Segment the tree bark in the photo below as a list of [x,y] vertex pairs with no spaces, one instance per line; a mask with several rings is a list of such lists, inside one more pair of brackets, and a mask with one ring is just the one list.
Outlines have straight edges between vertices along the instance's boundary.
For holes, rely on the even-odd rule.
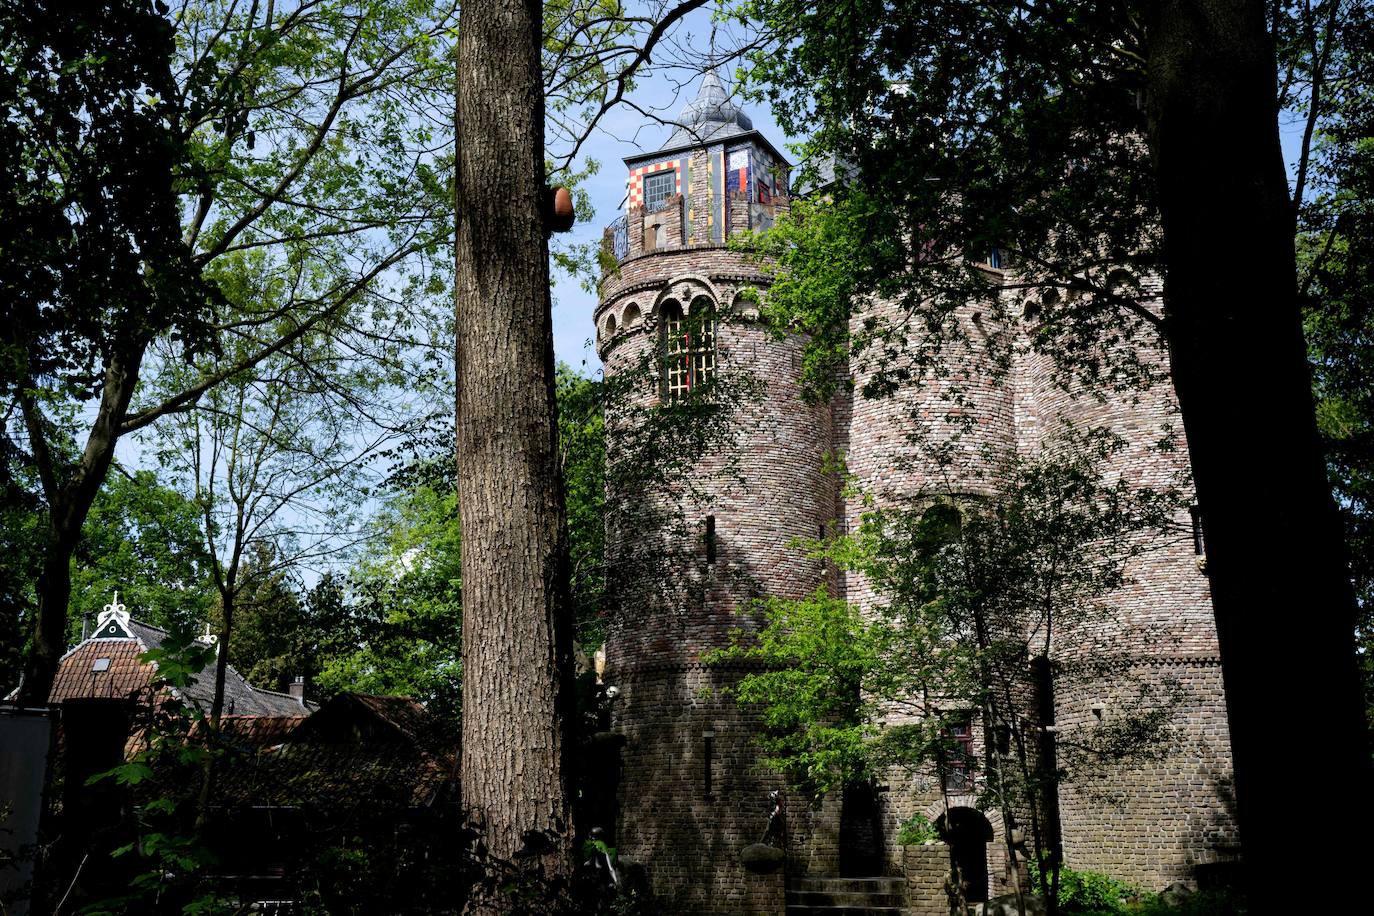
[[65,469],[49,447],[48,434],[38,409],[27,396],[21,396],[27,429],[48,506],[48,536],[42,572],[36,586],[37,610],[32,647],[27,657],[18,702],[30,706],[46,705],[60,661],[65,651],[71,587],[71,561],[80,540],[82,528],[112,462],[120,428],[136,386],[147,341],[137,338],[125,352],[113,355],[106,366],[101,401],[81,458],[71,469]]
[[[1171,0],[1154,5],[1149,28],[1149,140],[1158,183],[1165,255],[1165,319],[1175,384],[1195,474],[1225,684],[1243,854],[1252,904],[1270,912],[1305,912],[1330,878],[1360,873],[1370,812],[1371,766],[1355,653],[1356,608],[1342,533],[1328,481],[1316,423],[1296,285],[1293,215],[1277,128],[1276,57],[1261,0]],[[1320,837],[1295,834],[1294,805],[1317,787],[1330,790],[1337,804],[1321,820]],[[1297,714],[1281,712],[1297,696]]]
[[[553,842],[541,853],[528,856],[555,879],[570,868],[572,829],[565,760],[572,673],[564,506],[557,462],[555,389],[547,242],[538,206],[544,183],[544,104],[540,65],[541,6],[531,0],[475,0],[463,6],[458,56],[456,209],[457,469],[463,549],[463,709],[461,774],[463,801],[489,855],[501,862],[534,851],[531,831]],[[495,911],[501,907],[488,901],[476,908]]]

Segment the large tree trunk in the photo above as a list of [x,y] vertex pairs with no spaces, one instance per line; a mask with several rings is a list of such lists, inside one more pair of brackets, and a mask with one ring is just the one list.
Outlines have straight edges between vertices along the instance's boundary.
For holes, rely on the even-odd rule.
[[125,352],[114,354],[106,365],[100,405],[81,457],[73,467],[67,468],[49,446],[50,432],[36,405],[25,396],[22,403],[32,450],[48,505],[49,532],[41,576],[36,585],[38,604],[31,649],[26,660],[18,701],[27,706],[41,706],[47,703],[62,655],[65,651],[71,588],[71,562],[80,540],[82,528],[111,464],[119,434],[138,380],[147,341],[137,337]]
[[[1225,682],[1243,852],[1253,904],[1268,912],[1306,912],[1342,878],[1360,873],[1369,830],[1371,771],[1353,639],[1356,611],[1342,534],[1325,471],[1315,418],[1295,281],[1294,224],[1277,128],[1274,49],[1261,0],[1171,0],[1154,5],[1149,30],[1149,130],[1162,212],[1166,264],[1165,309],[1173,372],[1196,480]],[[1334,803],[1312,817],[1312,791],[1329,792]]]
[[463,6],[460,30],[457,102],[457,464],[463,551],[463,711],[461,772],[463,801],[493,858],[510,861],[535,831],[554,841],[545,854],[533,857],[553,876],[564,874],[570,863],[571,830],[564,731],[571,694],[571,631],[568,610],[563,499],[558,477],[548,253],[539,205],[544,179],[544,107],[540,63],[541,6],[531,0],[475,0]]

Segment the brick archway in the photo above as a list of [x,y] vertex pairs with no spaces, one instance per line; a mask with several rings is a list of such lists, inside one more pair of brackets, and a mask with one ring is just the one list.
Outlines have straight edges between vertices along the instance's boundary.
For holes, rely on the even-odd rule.
[[[1005,839],[1002,817],[991,817],[977,807],[978,797],[967,793],[966,795],[952,795],[948,797],[948,809],[967,808],[978,810],[988,822],[992,829],[994,842],[1003,843]],[[931,824],[935,824],[946,811],[946,802],[942,799],[938,799],[925,808],[921,813]]]
[[709,298],[714,308],[721,301],[717,289],[705,276],[690,274],[675,277],[658,292],[648,313],[656,321],[660,320],[660,310],[663,304],[670,300],[678,302],[684,310],[684,314],[690,314],[691,303],[698,298]]

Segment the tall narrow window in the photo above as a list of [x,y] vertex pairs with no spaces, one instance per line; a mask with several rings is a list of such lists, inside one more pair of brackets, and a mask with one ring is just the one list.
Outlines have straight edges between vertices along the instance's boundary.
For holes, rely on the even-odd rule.
[[702,732],[703,744],[703,782],[704,794],[709,797],[713,794],[713,782],[714,730],[710,730]]
[[693,301],[691,314],[686,316],[677,302],[670,300],[662,306],[664,337],[665,373],[664,385],[667,398],[671,401],[684,400],[693,390],[709,382],[715,370],[715,324],[711,302],[703,297]]
[[973,738],[971,724],[971,717],[956,719],[948,725],[948,733],[953,742],[946,775],[946,791],[950,793],[966,793],[973,789]]

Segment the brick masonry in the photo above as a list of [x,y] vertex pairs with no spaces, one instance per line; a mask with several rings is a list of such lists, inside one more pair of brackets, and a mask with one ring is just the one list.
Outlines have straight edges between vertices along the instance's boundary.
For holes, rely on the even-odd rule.
[[[862,608],[877,600],[866,581],[833,573],[794,545],[828,525],[855,526],[864,506],[844,499],[827,460],[839,454],[860,488],[881,504],[894,504],[938,488],[970,496],[993,491],[998,483],[985,451],[1031,453],[1062,421],[1111,427],[1131,443],[1110,471],[1143,484],[1164,485],[1186,478],[1186,447],[1164,452],[1155,447],[1167,429],[1181,429],[1169,391],[1102,399],[1056,387],[1046,361],[1020,348],[1008,372],[999,371],[976,346],[951,346],[942,356],[946,371],[883,400],[843,394],[827,405],[804,404],[799,383],[803,341],[779,337],[758,323],[755,305],[738,293],[767,281],[745,253],[711,242],[707,151],[690,152],[690,185],[649,215],[633,201],[627,215],[629,252],[602,282],[595,317],[598,347],[608,379],[644,364],[659,340],[662,307],[672,300],[689,312],[709,304],[720,319],[715,341],[720,372],[747,374],[759,382],[762,396],[739,406],[724,454],[705,456],[693,470],[695,489],[675,506],[682,529],[608,531],[608,555],[622,555],[634,543],[653,545],[673,568],[689,571],[694,588],[641,589],[629,606],[613,608],[605,679],[620,688],[613,728],[624,737],[616,844],[624,861],[643,867],[650,884],[675,913],[782,913],[783,877],[751,875],[740,866],[739,852],[762,835],[768,815],[767,793],[781,782],[761,767],[754,743],[759,717],[722,694],[742,673],[738,668],[702,665],[702,653],[728,644],[732,632],[757,625],[744,611],[750,598],[766,595],[800,597],[824,582]],[[1177,746],[1166,759],[1062,787],[1060,801],[1066,862],[1076,868],[1101,871],[1151,889],[1193,879],[1194,868],[1238,855],[1223,695],[1207,583],[1193,553],[1187,517],[1178,519],[1178,536],[1135,563],[1108,630],[1066,634],[1055,651],[1069,660],[1108,644],[1130,652],[1143,682],[1177,679],[1189,692],[1176,726]],[[912,912],[942,912],[947,847],[896,847],[897,825],[916,811],[938,816],[942,803],[935,779],[893,775],[880,803],[885,872],[906,877]],[[838,871],[840,803],[830,798],[816,809],[793,797],[788,810],[788,875],[831,875]],[[1122,700],[1120,684],[1098,683],[1056,693],[1056,715],[1062,729],[1089,728]],[[960,429],[953,466],[938,477],[912,437],[944,442]],[[1008,864],[1000,826],[988,849],[990,893],[1008,890]],[[745,230],[751,201],[730,193],[725,238]],[[707,514],[715,516],[717,559],[708,565],[694,531]],[[972,337],[983,332],[981,309],[972,304],[957,316]],[[662,390],[650,380],[635,396],[639,405],[655,404]],[[952,418],[947,395],[957,386],[965,402]],[[618,422],[610,422],[610,449],[616,449]],[[994,288],[1003,274],[988,270]]]

